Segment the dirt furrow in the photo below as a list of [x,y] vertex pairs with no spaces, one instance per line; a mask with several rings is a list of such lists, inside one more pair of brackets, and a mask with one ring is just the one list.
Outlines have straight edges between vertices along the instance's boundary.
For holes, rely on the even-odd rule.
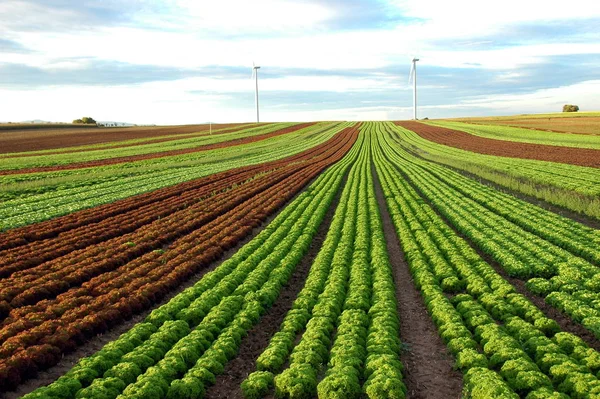
[[387,248],[393,270],[400,321],[400,337],[405,347],[401,360],[405,368],[405,383],[408,391],[406,396],[410,399],[445,399],[460,398],[462,390],[462,375],[457,371],[453,369],[454,361],[438,334],[436,327],[427,311],[420,293],[416,288],[398,240],[394,226],[387,208],[384,196],[377,173],[373,170],[376,196],[382,219]]

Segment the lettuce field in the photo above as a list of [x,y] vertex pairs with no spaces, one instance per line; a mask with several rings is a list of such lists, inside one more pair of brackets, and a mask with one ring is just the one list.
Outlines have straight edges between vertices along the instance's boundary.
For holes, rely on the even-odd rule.
[[54,399],[335,398],[528,398],[600,398],[600,135],[591,117],[584,133],[569,131],[564,122],[554,131],[487,120],[439,121],[273,123],[199,126],[0,131],[0,398]]

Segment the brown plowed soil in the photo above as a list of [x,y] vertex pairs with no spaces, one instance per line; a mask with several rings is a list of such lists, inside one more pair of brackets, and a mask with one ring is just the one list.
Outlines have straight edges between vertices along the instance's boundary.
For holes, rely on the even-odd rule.
[[401,360],[405,368],[405,384],[407,388],[407,399],[457,399],[461,397],[462,387],[462,375],[457,371],[453,369],[454,361],[438,334],[432,319],[427,311],[422,298],[414,283],[399,243],[393,223],[389,214],[382,189],[377,174],[373,168],[376,196],[381,214],[388,253],[393,269],[400,322],[400,339],[406,346],[406,350],[402,355]]
[[[207,132],[211,129],[209,125],[187,125],[181,126],[106,128],[52,129],[31,129],[0,132],[0,153],[35,151],[103,143],[161,136]],[[213,124],[212,130],[233,128],[231,131],[246,127],[248,124]]]
[[94,161],[80,162],[62,165],[50,166],[35,168],[28,168],[13,170],[8,170],[0,171],[0,175],[4,175],[28,173],[44,172],[75,169],[111,165],[115,164],[145,160],[205,151],[250,143],[293,132],[314,124],[314,122],[309,123],[304,123],[277,130],[273,132],[263,134],[249,137],[244,137],[228,141],[190,148],[153,153],[104,159]]
[[394,123],[416,133],[424,139],[449,146],[483,154],[507,157],[555,162],[583,166],[600,168],[600,150],[546,145],[498,140],[476,136],[465,132],[441,127],[428,125],[413,121],[401,121]]
[[297,266],[295,271],[287,285],[282,288],[279,298],[261,319],[257,325],[249,331],[248,335],[243,339],[237,356],[227,364],[223,374],[217,376],[215,384],[207,389],[205,397],[211,399],[244,399],[240,385],[246,377],[255,370],[255,364],[256,360],[268,345],[271,338],[279,329],[287,313],[291,309],[293,302],[303,287],[313,262],[319,251],[330,227],[342,190],[347,178],[347,173],[341,187],[331,204],[310,246],[309,251]]

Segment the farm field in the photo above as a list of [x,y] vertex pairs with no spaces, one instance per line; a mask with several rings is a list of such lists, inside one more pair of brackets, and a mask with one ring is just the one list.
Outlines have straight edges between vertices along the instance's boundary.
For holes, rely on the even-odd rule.
[[[254,398],[600,398],[600,137],[589,132],[557,133],[494,125],[495,119],[485,119],[485,126],[458,120],[434,121],[275,123],[213,126],[212,135],[202,126],[50,131],[39,131],[0,132],[0,399]],[[595,115],[584,122],[600,131]]]

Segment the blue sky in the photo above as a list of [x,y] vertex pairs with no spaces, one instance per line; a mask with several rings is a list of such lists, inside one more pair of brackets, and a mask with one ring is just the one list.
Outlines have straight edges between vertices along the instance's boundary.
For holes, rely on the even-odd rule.
[[72,1],[64,0],[1,0],[0,5],[0,121],[43,120],[68,121],[88,114],[96,119],[139,123],[174,124],[253,121],[254,116],[254,82],[250,79],[252,62],[261,65],[259,77],[261,121],[350,120],[410,119],[412,115],[412,88],[407,84],[411,58],[419,56],[418,71],[419,95],[419,117],[435,118],[460,116],[497,115],[559,111],[565,103],[577,103],[582,111],[600,109],[600,1],[580,0],[571,6],[563,1],[507,0],[498,3],[475,0],[438,1],[372,0],[267,0],[241,1],[169,0],[165,1],[133,0]]

